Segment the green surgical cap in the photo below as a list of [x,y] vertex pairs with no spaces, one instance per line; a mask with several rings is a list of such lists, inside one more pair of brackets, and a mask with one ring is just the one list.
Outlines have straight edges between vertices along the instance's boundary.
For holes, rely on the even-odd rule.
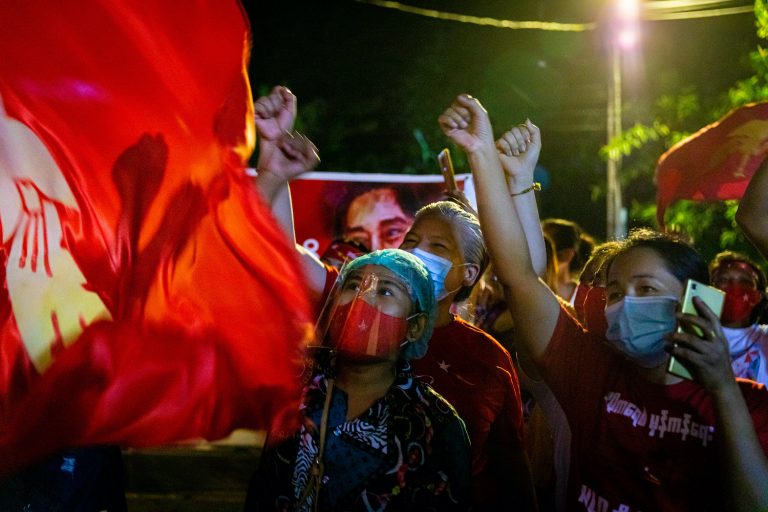
[[343,283],[349,273],[368,265],[378,265],[387,268],[402,280],[409,292],[411,299],[416,306],[418,311],[427,314],[427,323],[424,331],[419,339],[407,345],[403,351],[403,357],[408,360],[421,358],[426,354],[429,341],[431,337],[437,313],[433,285],[427,269],[420,259],[405,251],[398,249],[384,249],[360,256],[347,264],[343,269],[340,277]]

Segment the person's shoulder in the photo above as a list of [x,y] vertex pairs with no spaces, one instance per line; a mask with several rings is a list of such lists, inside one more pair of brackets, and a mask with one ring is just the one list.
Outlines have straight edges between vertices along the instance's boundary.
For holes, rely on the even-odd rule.
[[505,366],[507,362],[511,363],[511,358],[509,352],[491,335],[482,329],[456,316],[450,325],[449,333],[457,340],[461,342],[463,348],[467,349],[467,356],[479,359],[495,366],[501,363]]

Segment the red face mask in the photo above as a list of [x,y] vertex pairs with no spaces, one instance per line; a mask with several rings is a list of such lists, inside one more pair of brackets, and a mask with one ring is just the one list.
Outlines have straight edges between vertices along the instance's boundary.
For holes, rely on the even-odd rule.
[[407,319],[385,314],[362,299],[358,299],[337,307],[329,327],[329,332],[332,343],[338,352],[350,359],[361,360],[380,360],[387,359],[406,341]]
[[743,323],[748,320],[754,308],[762,299],[762,295],[759,290],[744,285],[736,284],[732,284],[721,288],[725,293],[725,297],[721,319],[723,324]]

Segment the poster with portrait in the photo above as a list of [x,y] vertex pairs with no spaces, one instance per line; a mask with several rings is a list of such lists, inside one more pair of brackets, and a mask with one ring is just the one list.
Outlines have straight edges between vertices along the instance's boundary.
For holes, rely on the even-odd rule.
[[[297,242],[321,257],[333,240],[351,239],[371,250],[398,247],[412,223],[417,210],[428,203],[445,198],[445,187],[442,175],[424,175],[376,174],[313,172],[302,176],[291,183],[291,189]],[[472,206],[476,208],[473,182],[470,174],[460,174],[455,176],[459,189],[463,191]]]

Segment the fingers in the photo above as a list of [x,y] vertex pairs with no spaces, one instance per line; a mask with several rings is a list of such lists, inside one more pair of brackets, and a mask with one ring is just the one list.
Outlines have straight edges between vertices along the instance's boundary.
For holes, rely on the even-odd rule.
[[451,130],[460,129],[466,129],[469,125],[471,119],[469,110],[454,104],[443,112],[438,119],[439,124],[445,129]]
[[279,97],[283,108],[288,111],[295,116],[297,109],[297,99],[295,95],[286,87],[282,86],[276,86],[272,92],[275,97]]
[[263,97],[259,98],[254,102],[254,112],[256,117],[263,119],[268,119],[274,116],[274,108],[271,100],[268,95]]
[[702,299],[698,297],[693,297],[693,303],[699,315],[705,319],[717,330],[720,328],[720,322],[719,318],[711,309]]
[[712,340],[717,337],[719,330],[719,325],[713,325],[712,321],[706,318],[694,315],[679,313],[677,315],[679,324],[685,333],[695,336],[701,339]]
[[503,134],[496,142],[496,148],[507,156],[518,156],[536,145],[540,143],[540,133],[538,127],[533,124],[528,118],[525,122],[512,128]]
[[300,161],[313,166],[314,167],[320,160],[317,148],[306,136],[298,133],[285,133],[278,141],[278,147],[285,155],[289,160]]
[[465,94],[461,94],[456,98],[452,104],[437,120],[441,126],[450,130],[459,129],[465,129],[469,127],[473,119],[483,116],[487,116],[487,112],[476,98]]
[[487,116],[487,112],[479,101],[479,100],[467,94],[461,94],[455,99],[454,105],[460,106],[471,112],[472,117],[476,117]]
[[686,367],[692,371],[702,385],[710,389],[714,389],[729,380],[733,380],[733,376],[728,351],[724,344],[724,340],[716,335],[705,340],[693,334],[677,332],[669,335],[666,349],[670,354],[684,362]]
[[515,127],[504,133],[496,142],[496,147],[501,151],[508,156],[518,156],[527,150],[527,140],[528,135],[527,130],[523,131],[520,127]]
[[529,135],[529,143],[536,145],[541,145],[541,135],[539,127],[531,122],[531,120],[527,118],[525,122],[525,127],[527,128]]
[[295,117],[297,106],[296,96],[287,88],[283,86],[277,86],[272,89],[269,95],[258,98],[254,103],[254,112],[258,118],[267,119],[275,117],[282,111],[286,111]]

